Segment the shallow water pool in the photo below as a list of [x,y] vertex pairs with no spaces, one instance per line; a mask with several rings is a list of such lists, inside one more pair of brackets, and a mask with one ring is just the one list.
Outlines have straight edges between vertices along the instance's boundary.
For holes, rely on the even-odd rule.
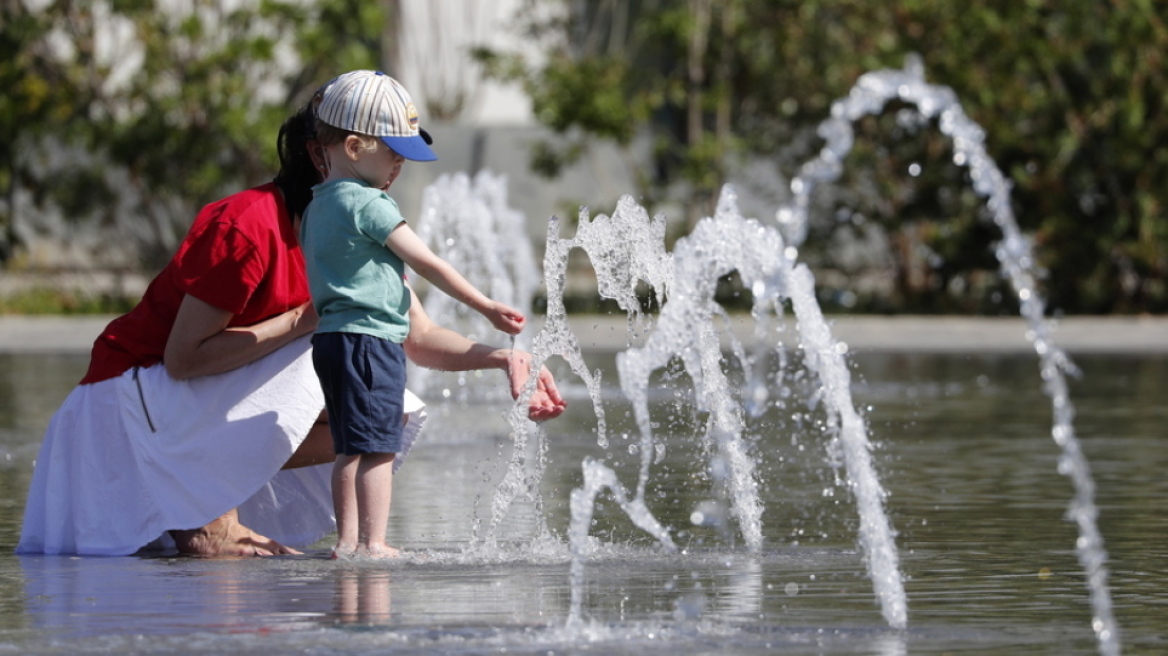
[[[665,384],[654,405],[667,450],[654,469],[646,498],[682,551],[665,554],[602,495],[591,534],[598,543],[585,568],[579,622],[569,623],[572,596],[567,543],[568,493],[580,484],[584,457],[603,459],[631,486],[637,462],[626,405],[614,388],[605,391],[611,446],[597,447],[591,406],[568,372],[559,375],[573,407],[563,418],[547,424],[538,494],[513,504],[489,543],[480,539],[492,521],[491,502],[511,454],[502,406],[479,404],[471,408],[433,405],[432,420],[395,484],[391,539],[409,553],[393,563],[329,561],[326,540],[303,556],[262,559],[16,557],[13,553],[33,458],[45,423],[85,368],[85,356],[0,354],[0,652],[43,654],[105,653],[506,654],[1092,654],[1097,652],[1084,578],[1074,553],[1076,527],[1063,518],[1072,491],[1069,481],[1057,472],[1058,451],[1050,437],[1049,403],[1041,392],[1033,355],[853,354],[853,395],[868,422],[908,597],[908,629],[896,632],[884,623],[856,543],[858,518],[839,471],[831,466],[814,410],[806,408],[796,379],[787,400],[751,424],[751,453],[758,466],[765,547],[756,555],[743,550],[734,531],[692,524],[694,512],[716,496],[705,455],[691,435],[702,420]],[[1167,355],[1072,355],[1085,376],[1072,387],[1078,433],[1096,479],[1100,526],[1110,558],[1111,592],[1126,654],[1168,654],[1168,480]],[[594,355],[593,367],[612,367],[608,356]]]

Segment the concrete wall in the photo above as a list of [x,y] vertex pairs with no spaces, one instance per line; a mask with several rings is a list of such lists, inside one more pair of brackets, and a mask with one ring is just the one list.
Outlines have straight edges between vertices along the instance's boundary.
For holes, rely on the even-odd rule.
[[529,170],[530,145],[538,140],[556,138],[548,131],[534,127],[477,127],[458,125],[439,125],[427,128],[435,138],[434,149],[439,157],[439,161],[426,163],[408,163],[391,191],[408,219],[419,215],[424,189],[442,174],[466,173],[472,176],[482,169],[507,178],[509,205],[526,214],[530,234],[540,253],[546,238],[546,222],[553,214],[565,219],[575,219],[581,205],[588,205],[593,213],[611,213],[621,195],[637,193],[633,183],[638,163],[611,144],[596,144],[584,158],[555,180],[546,179]]

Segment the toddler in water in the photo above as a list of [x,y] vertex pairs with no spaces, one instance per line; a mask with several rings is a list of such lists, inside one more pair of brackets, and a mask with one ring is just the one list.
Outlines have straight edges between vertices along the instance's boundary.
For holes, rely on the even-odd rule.
[[339,534],[333,557],[356,555],[383,558],[399,554],[385,542],[390,507],[394,458],[401,450],[406,368],[403,343],[409,331],[410,293],[403,280],[404,263],[449,295],[483,314],[496,328],[514,336],[525,324],[523,313],[486,297],[445,261],[433,253],[406,224],[395,201],[386,193],[406,160],[427,161],[438,159],[429,146],[429,135],[419,129],[417,111],[407,91],[395,80],[377,71],[353,71],[337,78],[320,93],[316,111],[317,138],[324,152],[323,182],[315,188],[300,229],[313,305],[321,319],[312,341],[314,366],[323,388],[337,460],[332,474],[333,498]]

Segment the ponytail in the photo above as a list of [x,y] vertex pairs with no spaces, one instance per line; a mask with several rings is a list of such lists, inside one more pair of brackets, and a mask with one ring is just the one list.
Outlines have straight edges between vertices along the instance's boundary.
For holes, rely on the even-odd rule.
[[291,219],[302,216],[312,197],[312,187],[320,182],[321,178],[312,161],[308,149],[308,141],[315,138],[315,114],[312,100],[284,122],[279,131],[277,144],[280,163],[280,169],[274,181],[283,193],[287,210]]

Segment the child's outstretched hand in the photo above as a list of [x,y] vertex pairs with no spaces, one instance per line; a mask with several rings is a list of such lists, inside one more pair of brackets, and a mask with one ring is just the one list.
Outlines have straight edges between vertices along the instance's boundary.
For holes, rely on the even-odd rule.
[[525,316],[517,310],[497,301],[492,301],[484,315],[492,324],[497,329],[512,335],[518,334],[524,326],[526,321]]

